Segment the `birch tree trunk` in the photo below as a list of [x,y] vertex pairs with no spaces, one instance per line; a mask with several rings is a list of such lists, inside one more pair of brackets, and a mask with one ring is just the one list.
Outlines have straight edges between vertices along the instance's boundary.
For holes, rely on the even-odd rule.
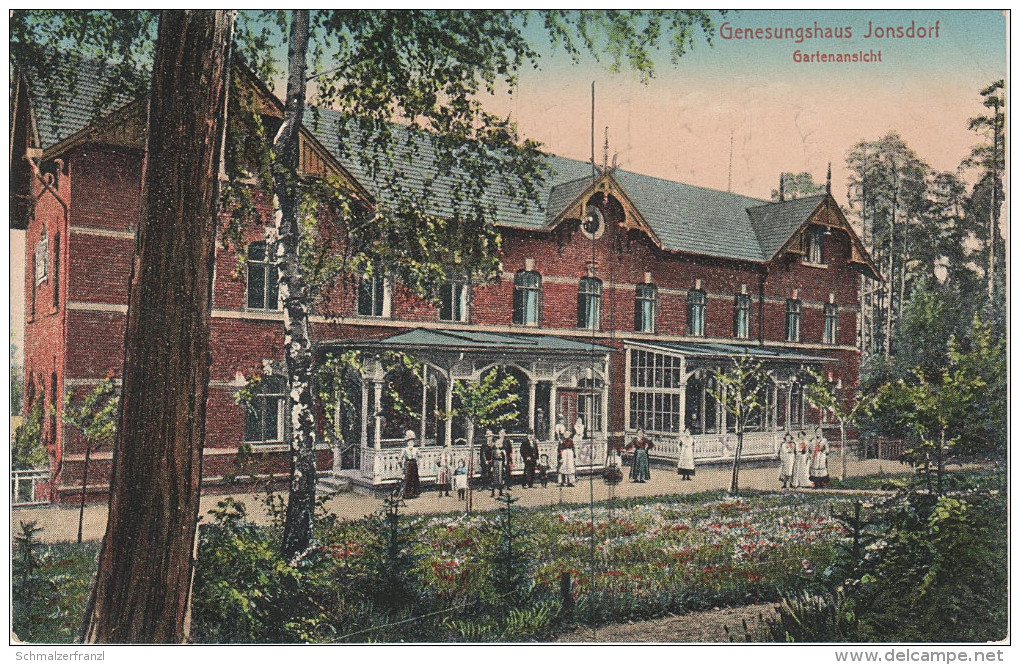
[[154,58],[141,211],[129,290],[119,427],[113,452],[108,522],[92,594],[84,617],[82,641],[86,643],[174,643],[186,640],[199,495],[209,369],[209,327],[217,221],[218,181],[233,22],[232,11],[162,11]]
[[276,207],[276,254],[280,279],[279,295],[283,304],[285,356],[288,378],[287,413],[291,454],[291,483],[281,548],[285,558],[290,559],[310,545],[315,502],[315,450],[316,436],[311,385],[312,364],[311,339],[309,327],[310,299],[300,257],[302,225],[299,213],[301,198],[299,176],[299,135],[306,98],[306,59],[309,37],[309,10],[294,10],[288,52],[288,74],[284,120],[275,140],[276,157],[273,167],[274,191]]

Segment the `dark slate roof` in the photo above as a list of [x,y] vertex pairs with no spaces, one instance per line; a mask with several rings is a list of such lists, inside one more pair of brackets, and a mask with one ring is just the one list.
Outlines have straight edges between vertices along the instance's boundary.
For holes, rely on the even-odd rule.
[[634,340],[625,340],[625,343],[638,344],[681,354],[685,356],[696,357],[717,358],[738,356],[746,354],[753,358],[765,360],[797,362],[834,362],[833,358],[803,354],[793,350],[767,346],[717,343],[713,342],[677,342]]
[[29,88],[38,136],[41,148],[48,149],[84,129],[96,119],[121,107],[131,101],[131,96],[124,94],[110,94],[107,88],[111,78],[117,75],[113,67],[97,61],[85,59],[81,61],[74,72],[70,94],[63,95],[54,103],[45,100],[37,76],[26,70],[25,75],[29,82]]
[[[817,196],[776,203],[616,169],[612,175],[667,250],[758,262],[768,261],[806,219],[822,197]],[[458,188],[468,181],[468,175],[454,171],[440,172],[435,151],[425,134],[394,125],[396,137],[402,142],[391,165],[373,173],[358,159],[341,157],[339,128],[345,117],[334,111],[319,109],[316,114],[306,113],[306,125],[316,137],[370,193],[384,201],[397,190],[387,180],[399,169],[399,186],[412,195],[429,194],[416,199],[427,203],[432,214],[447,216],[453,214]],[[544,159],[550,171],[541,190],[538,204],[522,211],[509,194],[516,183],[496,177],[486,199],[498,210],[500,226],[542,231],[593,183],[591,163],[547,154]],[[129,96],[106,97],[106,84],[115,73],[114,68],[94,61],[84,61],[75,73],[74,92],[54,106],[42,102],[36,89],[32,104],[42,148],[49,148],[88,126],[100,113],[113,111],[130,101]]]
[[497,333],[474,331],[429,330],[417,328],[381,339],[360,341],[325,342],[319,346],[387,350],[405,349],[410,350],[446,350],[450,351],[471,350],[505,352],[541,350],[545,352],[582,353],[614,353],[614,348],[568,338],[520,333]]
[[749,208],[748,213],[765,260],[771,259],[775,254],[801,226],[826,196],[822,194],[781,202],[776,202]]
[[626,192],[635,206],[666,248],[670,250],[762,262],[763,255],[747,215],[748,207],[762,204],[763,200],[623,171],[617,171],[612,175]]

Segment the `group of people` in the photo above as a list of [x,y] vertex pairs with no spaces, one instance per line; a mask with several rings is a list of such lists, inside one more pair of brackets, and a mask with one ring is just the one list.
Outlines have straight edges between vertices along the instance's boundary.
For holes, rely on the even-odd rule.
[[[650,452],[655,446],[654,442],[649,438],[643,430],[638,430],[635,436],[625,448],[620,444],[614,447],[610,447],[607,458],[605,477],[617,481],[622,478],[622,469],[623,465],[622,452],[632,452],[630,475],[631,482],[644,483],[650,480]],[[683,480],[690,480],[695,475],[694,448],[694,440],[689,430],[685,429],[680,437],[678,453],[677,474],[681,476]]]
[[828,485],[829,477],[827,457],[828,453],[828,443],[823,434],[820,426],[814,430],[812,438],[808,439],[806,432],[800,431],[795,439],[792,433],[787,431],[779,448],[780,471],[779,476],[783,488],[796,488],[807,487],[820,488]]
[[[780,466],[779,478],[783,488],[821,488],[828,484],[828,443],[818,426],[810,439],[804,431],[798,432],[796,439],[791,432],[786,432],[778,451]],[[560,417],[554,430],[557,441],[557,463],[554,471],[550,465],[548,455],[541,454],[533,431],[529,430],[519,449],[523,467],[521,487],[533,488],[537,480],[545,488],[554,472],[560,486],[573,487],[576,481],[576,458],[573,441],[584,437],[584,424],[579,416],[570,431]],[[480,453],[482,486],[490,488],[490,496],[502,495],[509,488],[514,462],[512,441],[502,428],[497,435],[487,429]],[[637,484],[650,481],[650,463],[649,452],[656,446],[642,429],[625,448],[620,445],[610,448],[607,456],[605,477],[613,483],[622,480],[622,452],[633,452],[629,479]],[[451,496],[451,489],[457,490],[458,499],[464,499],[468,481],[468,466],[462,457],[454,464],[453,448],[446,446],[436,460],[436,480],[440,496]],[[406,443],[401,456],[404,473],[403,495],[407,499],[421,495],[415,432],[408,430],[405,435]],[[677,472],[686,482],[695,474],[693,435],[685,428],[679,439]]]

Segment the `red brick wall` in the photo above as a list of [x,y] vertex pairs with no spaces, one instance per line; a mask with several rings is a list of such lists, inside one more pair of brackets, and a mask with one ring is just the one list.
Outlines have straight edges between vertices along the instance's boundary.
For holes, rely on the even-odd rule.
[[[57,372],[59,395],[65,392],[65,370],[76,391],[91,390],[90,382],[120,374],[128,283],[134,242],[126,234],[137,226],[140,190],[140,155],[86,146],[69,156],[69,172],[55,183],[71,207],[71,226],[94,230],[67,234],[60,205],[50,195],[42,196],[26,236],[27,268],[26,289],[33,290],[32,256],[44,220],[50,237],[62,234],[61,287],[75,307],[68,313],[64,302],[53,310],[51,277],[36,289],[37,310],[26,326],[26,368],[49,399],[52,372]],[[635,284],[644,283],[646,271],[658,288],[658,334],[686,336],[686,296],[700,279],[707,294],[705,337],[729,340],[733,338],[733,300],[743,284],[751,298],[749,331],[752,341],[758,335],[761,265],[715,258],[661,252],[640,232],[618,239],[613,224],[594,244],[595,274],[604,281],[600,342],[621,349],[623,337],[644,337],[633,332]],[[282,314],[246,311],[246,275],[233,248],[221,245],[217,250],[211,342],[211,383],[207,414],[206,478],[237,472],[233,451],[241,444],[244,411],[234,401],[236,375],[262,374],[264,359],[282,361]],[[827,369],[849,386],[857,382],[857,352],[822,348],[823,306],[834,292],[840,312],[839,342],[848,346],[854,344],[858,275],[847,263],[850,253],[848,236],[837,230],[825,238],[826,269],[808,266],[792,255],[769,267],[764,284],[764,337],[770,341],[785,341],[785,301],[796,289],[803,304],[801,340],[811,353],[830,355],[839,360]],[[577,280],[586,275],[593,253],[593,242],[578,230],[543,233],[504,229],[503,279],[473,288],[471,319],[472,324],[512,327],[513,276],[530,258],[543,278],[542,325],[536,332],[576,331]],[[329,301],[319,305],[319,312],[338,317],[338,322],[312,324],[314,339],[370,339],[391,335],[417,323],[438,321],[438,306],[396,286],[393,297],[390,321],[356,316],[355,280],[331,290]],[[611,356],[610,430],[621,431],[624,423],[624,353]],[[257,454],[254,463],[261,472],[288,473],[289,453]],[[66,462],[58,491],[70,498],[80,480],[81,460]],[[89,470],[99,499],[109,471],[108,455],[99,455]],[[81,441],[68,433],[65,449],[74,458],[82,452]],[[247,229],[244,242],[262,239],[262,228]],[[55,439],[54,465],[64,442]],[[321,464],[329,465],[329,452],[322,453]],[[263,214],[270,219],[267,201],[262,201]],[[67,334],[62,331],[66,312]]]

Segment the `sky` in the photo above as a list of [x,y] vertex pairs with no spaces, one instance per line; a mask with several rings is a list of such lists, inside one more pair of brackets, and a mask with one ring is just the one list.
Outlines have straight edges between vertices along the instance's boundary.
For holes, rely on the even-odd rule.
[[[489,110],[514,117],[523,136],[543,142],[546,151],[587,161],[591,151],[591,83],[595,82],[596,160],[602,163],[604,131],[608,127],[610,161],[615,154],[621,169],[766,199],[784,171],[809,171],[818,183],[824,182],[828,162],[832,162],[833,194],[841,204],[846,202],[845,154],[857,141],[877,139],[896,130],[924,161],[939,170],[955,170],[981,137],[966,128],[968,119],[984,111],[978,91],[994,80],[1007,77],[1007,18],[998,10],[966,11],[744,11],[716,17],[711,46],[699,35],[694,50],[674,64],[664,52],[656,59],[656,77],[644,85],[631,70],[614,74],[588,56],[576,63],[561,50],[550,46],[539,21],[531,21],[528,34],[542,55],[540,71],[522,71],[516,90],[482,100]],[[24,246],[19,232],[11,232],[11,309],[16,345],[22,346]],[[755,29],[781,31],[816,27],[849,30],[851,38],[749,39],[737,37]],[[795,62],[796,53],[881,53],[881,62],[855,63]],[[915,27],[928,32],[928,37],[878,37],[875,28]]]
[[[842,204],[846,196],[845,154],[859,139],[873,140],[897,130],[922,159],[939,170],[954,170],[980,137],[966,127],[969,118],[984,112],[978,90],[1006,74],[1006,20],[1001,11],[860,11],[735,11],[717,19],[711,46],[699,39],[695,49],[674,65],[661,53],[655,79],[643,86],[632,72],[613,74],[588,59],[574,66],[562,51],[553,51],[540,72],[524,72],[515,95],[489,100],[490,108],[516,117],[522,134],[542,142],[551,153],[588,160],[591,149],[591,82],[596,88],[596,161],[602,162],[604,130],[608,126],[610,156],[617,154],[620,168],[707,187],[767,198],[783,171],[810,171],[817,182],[824,182],[828,162],[832,161],[834,194]],[[736,39],[737,29],[816,28],[850,28],[850,39]],[[808,53],[881,53],[881,62],[855,63],[794,62],[797,50]],[[932,28],[938,23],[938,37],[878,38],[874,27],[898,26]],[[547,41],[536,28],[535,42]]]

